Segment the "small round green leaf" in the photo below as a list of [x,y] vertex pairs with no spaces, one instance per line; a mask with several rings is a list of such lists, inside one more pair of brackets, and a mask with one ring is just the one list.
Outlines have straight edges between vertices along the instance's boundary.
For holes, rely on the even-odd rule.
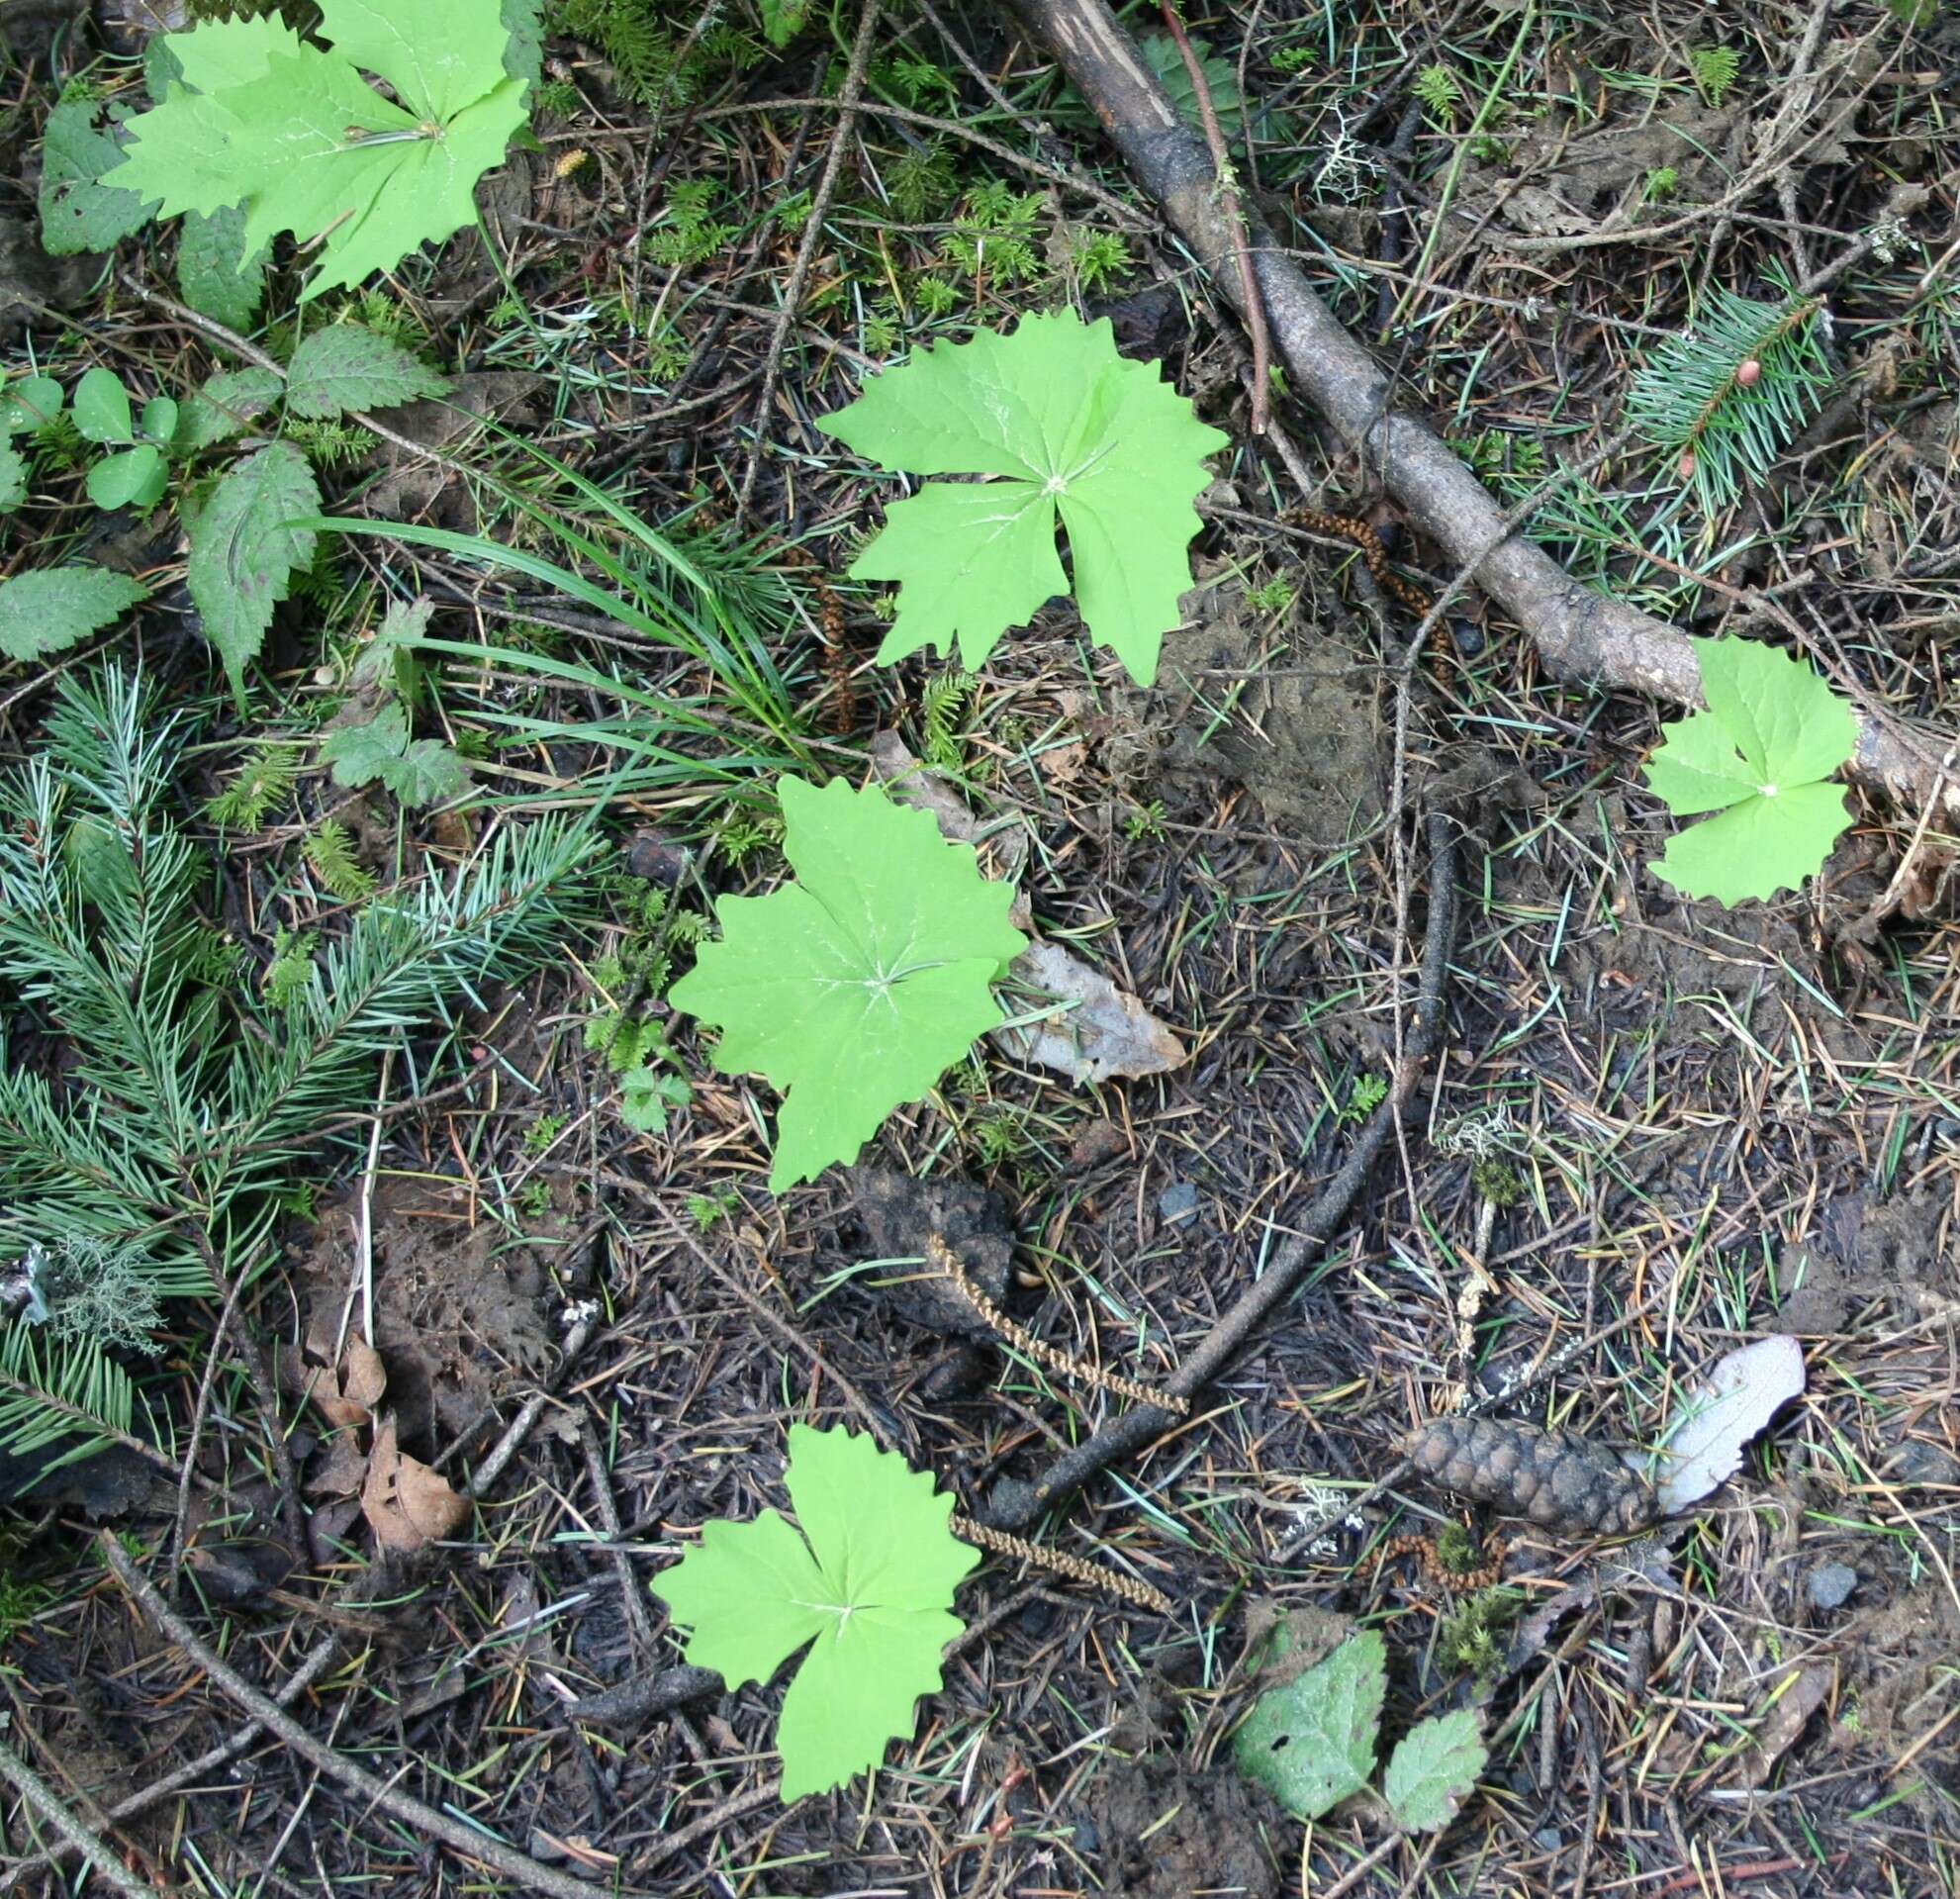
[[120,444],[134,441],[130,396],[117,376],[109,369],[98,367],[86,371],[75,387],[71,412],[78,432],[89,441],[101,444]]
[[126,507],[148,508],[161,498],[167,481],[167,471],[159,450],[146,442],[128,451],[105,458],[90,469],[86,481],[87,492],[96,506],[106,512]]

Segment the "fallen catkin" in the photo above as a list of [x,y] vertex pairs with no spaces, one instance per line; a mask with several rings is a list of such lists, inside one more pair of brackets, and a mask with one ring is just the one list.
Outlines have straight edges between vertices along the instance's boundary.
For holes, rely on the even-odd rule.
[[1638,1529],[1654,1517],[1654,1491],[1607,1449],[1584,1438],[1508,1420],[1442,1417],[1417,1428],[1402,1445],[1417,1473],[1430,1483],[1547,1528],[1576,1533],[1617,1534]]

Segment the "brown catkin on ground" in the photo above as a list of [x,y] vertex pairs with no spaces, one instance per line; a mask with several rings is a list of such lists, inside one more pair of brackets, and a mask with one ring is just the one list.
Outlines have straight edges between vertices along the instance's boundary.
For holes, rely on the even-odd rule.
[[1604,1447],[1580,1437],[1508,1420],[1442,1418],[1421,1425],[1405,1441],[1403,1449],[1424,1480],[1544,1527],[1578,1533],[1613,1534],[1633,1531],[1651,1520],[1656,1510],[1653,1490]]

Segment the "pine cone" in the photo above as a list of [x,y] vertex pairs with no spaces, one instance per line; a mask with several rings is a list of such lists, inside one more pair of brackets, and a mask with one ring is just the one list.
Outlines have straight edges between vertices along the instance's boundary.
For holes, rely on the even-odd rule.
[[1653,1490],[1609,1451],[1591,1440],[1512,1421],[1443,1417],[1417,1428],[1402,1447],[1424,1480],[1547,1528],[1582,1534],[1618,1534],[1640,1528],[1656,1514]]

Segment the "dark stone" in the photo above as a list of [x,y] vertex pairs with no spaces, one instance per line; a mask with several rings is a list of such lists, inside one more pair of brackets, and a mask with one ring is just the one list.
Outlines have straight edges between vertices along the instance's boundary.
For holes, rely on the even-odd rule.
[[1831,1563],[1816,1567],[1809,1571],[1806,1578],[1806,1592],[1811,1605],[1821,1610],[1833,1610],[1843,1605],[1856,1588],[1860,1579],[1857,1571],[1846,1564]]

